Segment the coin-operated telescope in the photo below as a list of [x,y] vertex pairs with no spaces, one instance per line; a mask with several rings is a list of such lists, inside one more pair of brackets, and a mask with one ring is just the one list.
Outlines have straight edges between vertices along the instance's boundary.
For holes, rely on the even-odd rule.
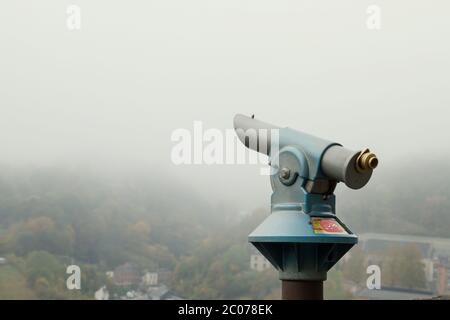
[[279,272],[280,280],[282,280],[282,299],[323,299],[323,283],[326,279],[328,271],[357,242],[357,237],[335,214],[335,197],[333,193],[338,182],[342,182],[350,188],[359,189],[366,185],[378,163],[377,157],[367,149],[360,151],[352,151],[337,143],[321,139],[305,133],[288,128],[282,128],[242,115],[236,115],[234,119],[234,127],[239,138],[248,148],[268,155],[271,168],[270,180],[273,192],[271,198],[271,214],[249,236],[249,240],[270,262]]

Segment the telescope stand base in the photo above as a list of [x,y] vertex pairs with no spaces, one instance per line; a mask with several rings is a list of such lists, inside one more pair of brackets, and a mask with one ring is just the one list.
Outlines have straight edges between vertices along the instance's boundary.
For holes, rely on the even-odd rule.
[[323,300],[323,281],[315,281],[293,280],[282,280],[282,300]]

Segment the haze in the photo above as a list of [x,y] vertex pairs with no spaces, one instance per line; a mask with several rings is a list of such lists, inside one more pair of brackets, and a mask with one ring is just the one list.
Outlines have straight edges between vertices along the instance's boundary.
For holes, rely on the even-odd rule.
[[[449,147],[450,60],[449,21],[450,4],[446,1],[373,1],[209,0],[107,1],[103,0],[39,1],[14,0],[2,3],[0,13],[0,142],[2,149],[0,163],[11,166],[83,166],[114,171],[142,171],[157,182],[167,177],[191,186],[212,201],[232,200],[246,208],[268,202],[269,182],[258,174],[259,166],[175,166],[170,162],[171,134],[177,128],[192,129],[194,120],[202,120],[205,128],[231,129],[235,113],[255,114],[257,118],[282,126],[288,126],[337,141],[353,149],[369,147],[380,157],[380,170],[397,166],[401,161],[418,162],[430,157],[447,159]],[[66,8],[70,3],[81,7],[81,31],[71,31],[66,28]],[[367,6],[377,4],[382,10],[381,31],[366,28]]]

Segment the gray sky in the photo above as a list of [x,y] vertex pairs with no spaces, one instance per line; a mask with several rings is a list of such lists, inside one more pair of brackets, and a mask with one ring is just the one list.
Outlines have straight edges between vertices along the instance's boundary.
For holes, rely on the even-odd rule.
[[[170,163],[171,133],[176,128],[191,129],[193,120],[203,120],[205,128],[231,128],[234,113],[256,114],[257,118],[283,126],[288,126],[334,140],[354,149],[370,146],[377,153],[383,166],[422,153],[448,155],[450,135],[448,128],[450,111],[450,41],[449,1],[397,1],[251,0],[189,0],[113,1],[109,0],[35,1],[14,0],[2,3],[0,13],[0,163],[24,165],[82,165],[118,168],[152,168],[184,180],[191,179],[193,188],[210,194],[212,199],[227,198],[250,202],[267,199],[269,184],[266,177],[258,176],[258,168],[243,166],[175,166]],[[66,26],[66,8],[70,3],[81,7],[81,31],[69,31]],[[366,9],[371,3],[381,7],[381,30],[373,31],[366,27]],[[211,188],[211,181],[219,181],[219,188]]]

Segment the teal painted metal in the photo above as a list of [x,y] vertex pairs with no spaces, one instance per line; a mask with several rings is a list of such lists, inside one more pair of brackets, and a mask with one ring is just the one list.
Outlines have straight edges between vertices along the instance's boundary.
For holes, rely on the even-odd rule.
[[[324,140],[289,128],[279,129],[279,145],[274,145],[277,141],[272,141],[270,158],[272,167],[271,182],[273,193],[271,199],[271,215],[249,235],[249,241],[278,269],[281,280],[325,280],[327,271],[358,241],[357,237],[335,216],[335,197],[333,193],[337,181],[331,181],[325,176],[320,167],[321,162],[324,152],[332,146],[340,144]],[[327,218],[343,228],[346,232],[332,233],[319,233],[313,227],[315,218]],[[282,168],[289,169],[289,177],[281,178],[279,173]]]
[[326,150],[332,146],[341,146],[341,144],[316,137],[303,132],[288,128],[279,129],[279,142],[272,141],[272,150],[274,150],[274,144],[279,143],[279,151],[286,147],[294,147],[300,151],[308,164],[308,170],[304,171],[306,176],[302,177],[312,180],[325,177],[320,168],[321,159]]
[[335,216],[332,217],[350,234],[346,235],[323,234],[319,235],[314,233],[312,225],[310,222],[311,216],[300,211],[278,211],[273,213],[249,235],[249,241],[253,243],[256,242],[264,242],[299,243],[332,243],[355,244],[357,241],[357,237]]

